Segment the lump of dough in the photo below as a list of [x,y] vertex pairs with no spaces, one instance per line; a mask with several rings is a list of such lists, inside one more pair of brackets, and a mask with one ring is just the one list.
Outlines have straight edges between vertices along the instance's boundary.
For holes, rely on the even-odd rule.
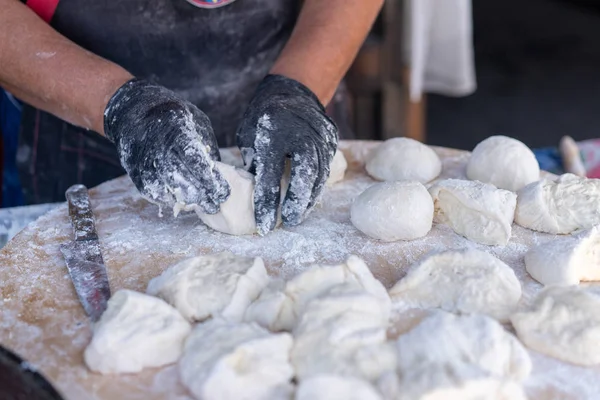
[[476,181],[470,181],[454,179],[448,179],[436,183],[428,190],[434,200],[436,222],[448,224],[455,232],[475,242],[488,245],[506,245],[511,237],[511,227],[514,217],[517,198],[516,194],[507,190],[498,189],[492,185]]
[[590,288],[582,288],[575,286],[566,287],[550,287],[545,289],[538,295],[530,309],[512,315],[511,321],[520,340],[533,350],[564,361],[584,366],[590,366],[600,364],[600,315],[600,289],[596,287]]
[[333,158],[332,162],[330,166],[330,174],[328,179],[326,183],[327,186],[331,186],[338,182],[343,181],[345,173],[348,165],[346,160],[342,151],[338,149]]
[[406,276],[393,286],[389,292],[392,299],[404,308],[440,308],[450,312],[463,313],[482,313],[502,321],[507,321],[510,315],[515,308],[521,296],[521,286],[513,270],[503,262],[488,253],[473,249],[463,249],[446,251],[427,256],[416,264],[411,266]]
[[346,377],[329,374],[315,376],[300,382],[296,394],[295,400],[382,400],[382,398],[372,385],[363,380],[351,377]]
[[597,226],[573,236],[561,237],[532,248],[525,255],[525,261],[526,269],[533,278],[545,285],[575,285],[583,281],[600,281],[600,233]]
[[366,170],[370,176],[378,180],[385,181],[394,181],[411,180],[426,183],[434,179],[440,174],[442,167],[441,160],[431,148],[413,139],[401,137],[389,139],[379,145],[369,157],[366,163]]
[[347,283],[333,287],[319,297],[310,301],[301,315],[298,323],[293,332],[295,339],[291,354],[291,361],[294,366],[298,379],[302,380],[316,375],[331,374],[356,377],[374,382],[387,372],[395,368],[395,355],[390,343],[386,342],[386,333],[389,320],[389,313],[381,307],[379,299],[366,291],[356,283]]
[[333,266],[313,266],[286,282],[279,280],[272,280],[263,291],[257,300],[249,306],[245,316],[245,321],[253,321],[273,331],[291,331],[296,324],[298,317],[310,301],[320,296],[335,286],[347,283],[355,283],[378,299],[380,303],[379,307],[385,312],[388,318],[391,311],[391,301],[385,287],[374,277],[364,261],[355,256],[350,256],[345,263]]
[[290,399],[292,390],[291,382],[294,372],[289,360],[289,354],[293,340],[289,333],[273,334],[255,324],[239,323],[225,320],[221,318],[216,318],[197,325],[186,341],[183,354],[178,365],[181,381],[197,399],[216,400],[263,400]]
[[263,288],[268,284],[269,279],[262,258],[240,257],[227,252],[210,255],[193,257],[182,261],[170,267],[159,276],[152,279],[148,285],[146,293],[162,298],[177,309],[188,321],[201,321],[212,316],[219,315],[237,321],[241,321],[249,304],[258,297]]
[[515,222],[523,227],[542,232],[557,234],[568,234],[577,230],[590,228],[600,223],[600,180],[583,178],[570,174],[565,174],[556,179],[546,179],[530,184],[519,191],[515,216]]
[[414,181],[399,181],[397,182],[383,182],[370,186],[355,199],[351,207],[351,222],[360,231],[373,238],[388,242],[400,240],[413,240],[424,236],[431,230],[433,219],[434,208],[433,201],[428,191],[421,183]]
[[532,151],[523,143],[515,139],[504,136],[492,136],[479,143],[473,151],[467,165],[466,174],[469,179],[489,183],[499,188],[516,192],[526,185],[539,180],[540,174],[539,165]]
[[184,341],[192,329],[190,324],[182,317],[178,311],[160,299],[129,290],[119,290],[108,301],[107,309],[93,328],[93,336],[91,342],[85,350],[84,355],[85,363],[90,369],[104,374],[111,373],[133,373],[138,372],[147,367],[159,367],[176,362],[182,352]]
[[233,235],[253,235],[257,230],[255,220],[253,192],[254,194],[254,176],[250,173],[244,170],[220,162],[216,162],[217,169],[229,184],[230,188],[230,195],[228,199],[220,205],[220,212],[216,214],[205,214],[197,207],[193,207],[199,218],[207,225],[217,231]]
[[531,372],[531,361],[526,350],[513,335],[505,331],[499,323],[488,317],[476,314],[459,316],[439,311],[426,318],[418,325],[407,333],[399,337],[396,342],[397,356],[397,369],[400,380],[399,399],[451,399],[524,399],[521,387],[516,382],[525,380]]

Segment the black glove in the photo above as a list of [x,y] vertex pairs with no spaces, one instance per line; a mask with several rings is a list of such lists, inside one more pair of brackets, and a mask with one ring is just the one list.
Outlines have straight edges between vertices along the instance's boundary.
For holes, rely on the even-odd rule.
[[315,205],[329,175],[331,162],[336,150],[338,138],[338,129],[331,119],[326,115],[324,107],[310,89],[295,80],[279,75],[269,75],[260,84],[237,132],[237,140],[246,164],[256,176],[256,183],[254,196],[256,221],[259,234],[263,235],[275,228],[280,199],[280,184],[284,170],[286,158],[291,158],[291,181],[282,208],[282,219],[285,225],[290,226],[299,224],[310,209]]
[[215,160],[219,160],[218,146],[208,117],[191,103],[182,100],[170,90],[143,80],[133,79],[119,88],[108,103],[104,115],[105,135],[116,145],[122,165],[142,195],[150,201],[161,205],[172,206],[177,202],[196,204],[206,213],[214,214],[219,211],[221,203],[225,201],[229,195],[230,189],[228,184],[216,169]]

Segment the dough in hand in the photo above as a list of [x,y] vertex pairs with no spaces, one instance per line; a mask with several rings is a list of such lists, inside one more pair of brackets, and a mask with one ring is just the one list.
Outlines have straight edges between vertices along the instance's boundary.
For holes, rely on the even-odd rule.
[[556,179],[546,179],[530,184],[519,191],[518,195],[515,222],[523,227],[542,232],[557,234],[568,234],[577,230],[590,228],[600,223],[600,180],[583,178],[570,174],[565,174]]
[[348,165],[344,155],[342,151],[338,149],[333,158],[332,162],[330,166],[330,174],[328,179],[326,183],[327,186],[331,186],[343,180]]
[[346,283],[354,283],[379,300],[378,309],[382,310],[388,319],[391,311],[391,301],[385,287],[374,277],[364,261],[355,256],[350,256],[345,263],[333,266],[313,266],[286,282],[277,279],[270,282],[260,295],[258,299],[248,307],[245,318],[246,321],[253,321],[272,331],[291,331],[296,325],[298,319],[309,302],[327,292],[333,287]]
[[320,375],[301,381],[297,390],[295,400],[382,400],[382,398],[372,385],[363,380],[351,377],[346,377],[328,374]]
[[545,285],[575,285],[583,281],[600,281],[600,233],[597,226],[573,236],[560,237],[556,239],[534,247],[525,254],[525,261],[526,269],[531,276],[539,282]]
[[442,164],[440,159],[434,151],[428,146],[413,139],[401,137],[389,139],[378,146],[370,156],[366,163],[366,170],[370,176],[378,180],[385,181],[400,181],[404,180],[417,181],[421,183],[426,183],[436,178],[440,173],[442,168]]
[[91,342],[85,350],[84,359],[87,366],[92,370],[103,374],[114,373],[134,373],[148,367],[159,367],[176,362],[182,353],[184,341],[192,329],[190,324],[180,315],[178,311],[160,299],[129,290],[119,290],[110,299],[106,310],[93,328],[93,336]]
[[511,227],[514,217],[517,198],[516,194],[507,190],[498,189],[492,185],[476,181],[470,181],[454,179],[449,179],[435,183],[429,190],[435,204],[435,219],[439,222],[447,224],[457,233],[475,242],[488,245],[506,245],[511,237]]
[[354,201],[351,208],[351,222],[360,231],[373,238],[388,242],[400,240],[413,240],[424,236],[431,230],[434,210],[433,200],[427,190],[421,183],[414,181],[399,181],[397,182],[383,182],[372,185],[359,195]]
[[246,171],[220,162],[216,162],[217,168],[225,180],[229,183],[230,189],[230,195],[228,199],[220,205],[220,212],[216,214],[205,214],[197,207],[193,207],[199,218],[207,225],[217,231],[233,235],[251,235],[256,233],[256,228],[253,197],[254,191],[254,176],[250,173]]
[[289,333],[273,334],[255,324],[237,323],[219,318],[215,318],[196,326],[186,341],[183,355],[178,364],[181,381],[197,399],[216,400],[265,400],[290,399],[292,390],[291,382],[294,372],[288,358],[293,340]]
[[521,381],[528,377],[531,371],[531,361],[527,352],[515,337],[509,333],[497,322],[483,315],[469,315],[457,316],[438,310],[407,333],[399,337],[396,342],[398,372],[400,379],[400,399],[502,399],[525,398],[519,385],[513,383]]
[[170,267],[159,276],[152,279],[148,284],[147,293],[161,298],[179,310],[182,315],[191,322],[203,320],[212,316],[222,315],[223,317],[237,321],[241,321],[249,304],[258,297],[263,288],[268,284],[269,280],[262,258],[240,257],[227,252],[210,255],[193,257],[182,261]]
[[467,165],[466,174],[469,179],[489,183],[499,188],[516,192],[526,185],[539,180],[540,174],[539,165],[532,151],[523,143],[515,139],[504,136],[492,136],[479,143],[473,151]]
[[513,270],[503,262],[488,253],[473,249],[445,251],[427,256],[416,264],[411,266],[406,276],[393,286],[389,292],[393,300],[404,308],[438,308],[457,313],[481,313],[506,322],[517,305],[522,293],[520,283]]
[[600,364],[600,315],[600,288],[581,288],[577,286],[567,287],[550,287],[543,290],[538,296],[530,309],[512,315],[511,321],[520,340],[533,350],[564,361],[584,366],[590,366]]

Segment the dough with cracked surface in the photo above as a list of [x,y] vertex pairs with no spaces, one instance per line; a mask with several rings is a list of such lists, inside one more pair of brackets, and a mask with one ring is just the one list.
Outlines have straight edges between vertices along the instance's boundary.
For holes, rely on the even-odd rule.
[[193,322],[202,321],[212,316],[220,315],[227,318],[238,321],[242,320],[249,304],[257,298],[262,290],[270,281],[263,262],[261,258],[245,257],[237,256],[227,252],[210,255],[193,257],[182,261],[170,267],[159,276],[152,279],[148,284],[147,293],[161,298],[179,310],[186,319]]

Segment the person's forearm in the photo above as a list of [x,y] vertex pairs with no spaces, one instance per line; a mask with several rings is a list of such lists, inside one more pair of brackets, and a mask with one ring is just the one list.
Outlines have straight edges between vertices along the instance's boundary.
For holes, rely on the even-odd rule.
[[120,86],[133,77],[126,70],[83,49],[56,32],[30,10],[17,0],[0,0],[0,78],[0,85],[20,99],[34,106],[51,113],[71,123],[103,134],[103,113],[108,100]]
[[270,73],[284,75],[299,81],[311,89],[325,106],[333,96],[338,85],[353,61],[383,4],[383,0],[305,0],[303,8],[291,38]]

